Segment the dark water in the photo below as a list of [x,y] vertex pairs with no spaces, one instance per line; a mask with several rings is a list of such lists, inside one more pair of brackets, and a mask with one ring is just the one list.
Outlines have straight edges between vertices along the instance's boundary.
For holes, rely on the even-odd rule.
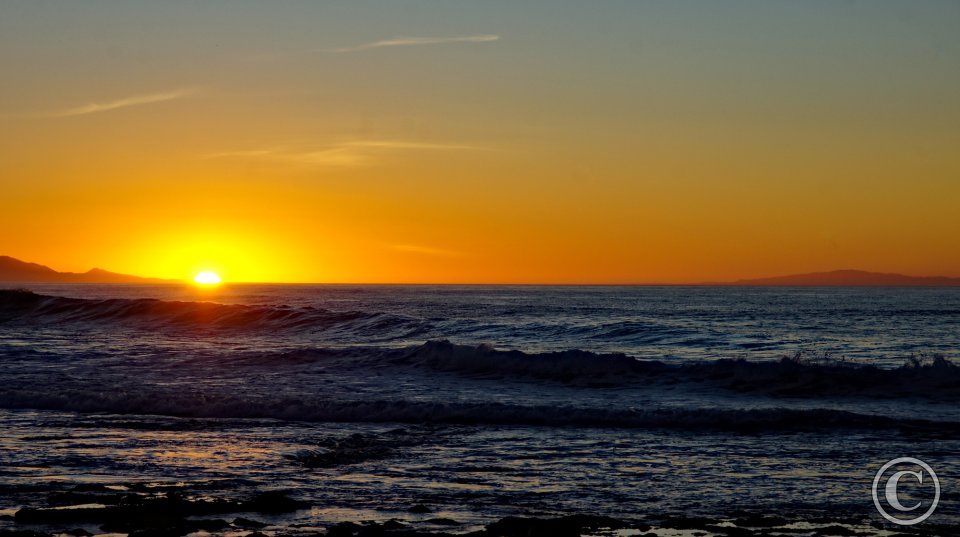
[[[910,455],[927,461],[940,477],[944,494],[931,522],[960,523],[957,481],[960,471],[960,371],[952,364],[960,349],[960,289],[351,286],[246,286],[202,290],[173,286],[31,286],[37,294],[0,291],[0,510],[43,504],[48,494],[84,483],[127,489],[138,484],[174,484],[196,494],[231,496],[247,490],[285,489],[314,507],[272,519],[283,532],[298,524],[323,526],[333,521],[400,518],[415,525],[435,516],[454,519],[462,532],[507,515],[592,513],[631,518],[679,514],[727,519],[740,511],[785,514],[797,520],[849,516],[880,522],[869,493],[875,471],[889,459]],[[407,509],[417,503],[430,504],[433,513],[414,516]]]

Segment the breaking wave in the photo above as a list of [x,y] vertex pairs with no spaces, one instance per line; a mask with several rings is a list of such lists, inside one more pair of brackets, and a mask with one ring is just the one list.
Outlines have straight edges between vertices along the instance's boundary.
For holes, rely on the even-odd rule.
[[210,331],[241,331],[245,334],[321,334],[356,343],[418,340],[464,336],[474,340],[511,339],[533,336],[545,342],[558,342],[571,339],[601,343],[620,343],[630,345],[650,345],[671,342],[678,344],[701,344],[709,340],[710,335],[691,328],[636,321],[565,323],[544,322],[540,319],[520,321],[505,316],[478,320],[468,319],[422,318],[381,311],[336,311],[313,306],[220,304],[211,302],[171,301],[147,298],[82,299],[43,295],[26,290],[0,290],[0,326],[54,326],[102,328],[124,328],[164,332],[170,335]]
[[366,330],[372,334],[387,331],[400,331],[407,337],[421,328],[418,320],[395,315],[354,311],[338,312],[312,307],[230,305],[206,302],[168,301],[153,299],[81,299],[42,295],[23,290],[0,290],[0,324],[109,324],[142,329],[173,329],[180,330],[203,329],[227,329],[269,331],[291,331],[315,329],[333,329],[347,325],[354,330]]
[[226,354],[218,357],[206,356],[196,359],[208,365],[214,360],[223,366],[275,367],[279,364],[315,364],[322,367],[371,373],[391,368],[417,369],[483,381],[515,380],[599,389],[659,384],[664,385],[696,384],[725,389],[746,395],[753,394],[795,398],[844,397],[853,396],[875,398],[913,398],[950,401],[960,400],[960,366],[942,357],[935,356],[925,360],[908,360],[901,367],[889,368],[843,361],[809,360],[796,356],[774,361],[751,361],[744,359],[722,359],[697,362],[672,362],[638,359],[621,353],[596,353],[579,349],[538,353],[497,349],[489,345],[463,345],[444,340],[432,340],[420,345],[396,349],[369,347],[335,348],[307,348],[277,353]]
[[569,427],[628,428],[735,431],[758,433],[769,431],[809,431],[843,429],[882,430],[899,430],[937,434],[960,434],[960,422],[888,417],[833,409],[760,408],[747,409],[671,407],[641,408],[607,408],[547,405],[524,405],[495,402],[440,402],[396,400],[335,401],[320,399],[248,399],[238,396],[213,397],[196,393],[118,392],[61,391],[8,390],[0,395],[0,407],[11,409],[51,410],[118,415],[150,415],[192,418],[245,418],[311,422],[351,422]]
[[624,354],[600,354],[579,350],[533,354],[520,351],[498,350],[486,345],[474,346],[458,345],[445,341],[430,341],[421,346],[392,352],[386,359],[394,363],[481,378],[525,378],[579,385],[600,387],[645,383],[702,383],[744,393],[750,392],[789,397],[862,396],[885,398],[908,397],[953,400],[960,399],[960,366],[941,357],[934,357],[924,362],[911,361],[898,368],[886,369],[874,366],[838,361],[807,361],[799,357],[784,358],[778,361],[756,361],[724,359],[691,363],[671,363],[655,360],[639,360]]
[[[598,353],[578,349],[538,353],[497,349],[488,345],[462,345],[441,339],[399,349],[355,346],[395,337],[409,338],[418,333],[433,333],[436,327],[427,329],[423,320],[379,312],[338,312],[312,307],[226,305],[202,302],[181,302],[150,299],[79,299],[40,295],[29,291],[0,290],[0,324],[14,327],[78,323],[92,323],[123,327],[187,330],[209,328],[264,332],[268,334],[290,330],[348,331],[351,348],[308,347],[286,352],[230,352],[192,357],[194,361],[208,365],[216,361],[225,366],[280,368],[284,365],[317,363],[318,367],[366,372],[388,368],[414,369],[480,380],[509,379],[592,388],[675,384],[704,385],[739,393],[795,398],[845,397],[888,398],[912,398],[949,401],[960,400],[960,367],[941,357],[907,363],[900,367],[889,368],[832,360],[811,361],[798,358],[764,361],[725,359],[677,362],[637,359],[626,354]],[[113,411],[111,404],[102,404],[90,394],[76,394],[78,406],[89,405],[98,411]],[[2,391],[0,405],[21,405],[30,399],[17,399],[16,392]],[[636,326],[621,325],[606,327],[615,330],[637,330]],[[5,352],[4,359],[16,359],[16,353]],[[263,415],[283,415],[280,411],[270,410]],[[61,397],[33,394],[39,399]],[[82,356],[74,355],[71,360],[83,360]],[[190,355],[182,364],[189,367]]]

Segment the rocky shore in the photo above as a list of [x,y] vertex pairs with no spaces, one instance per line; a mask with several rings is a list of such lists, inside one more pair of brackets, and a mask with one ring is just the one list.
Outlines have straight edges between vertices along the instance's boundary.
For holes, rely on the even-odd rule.
[[455,520],[432,516],[430,507],[420,504],[410,505],[409,516],[377,521],[343,522],[306,526],[302,524],[283,524],[283,515],[311,508],[309,504],[281,491],[256,491],[230,498],[205,495],[196,490],[184,491],[181,487],[150,484],[110,485],[84,484],[47,495],[44,505],[25,507],[0,518],[6,528],[0,530],[0,537],[88,537],[101,534],[126,535],[133,537],[180,537],[190,535],[226,535],[238,537],[269,537],[326,535],[330,537],[402,537],[467,535],[477,537],[578,537],[584,535],[614,535],[622,537],[711,536],[731,537],[752,536],[859,536],[880,535],[943,536],[960,534],[959,528],[933,525],[918,527],[893,528],[865,517],[810,518],[802,520],[737,511],[728,516],[709,518],[686,516],[639,516],[632,521],[596,515],[574,515],[558,517],[506,517],[478,529],[467,527]]

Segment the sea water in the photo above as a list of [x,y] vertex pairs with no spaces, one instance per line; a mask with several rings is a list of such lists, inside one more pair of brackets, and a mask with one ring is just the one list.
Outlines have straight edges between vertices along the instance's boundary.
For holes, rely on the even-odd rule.
[[[887,459],[916,456],[933,466],[941,480],[944,494],[932,522],[960,523],[960,370],[960,290],[925,288],[833,288],[232,285],[208,289],[174,285],[29,285],[29,291],[0,291],[0,513],[48,503],[50,495],[85,485],[127,490],[138,487],[176,488],[196,497],[238,497],[251,491],[283,490],[312,507],[264,519],[280,532],[325,527],[340,521],[398,519],[419,528],[445,518],[444,531],[465,532],[506,516],[559,516],[585,512],[641,521],[673,516],[705,516],[721,522],[749,514],[777,514],[796,521],[851,517],[880,522],[869,493],[874,474]],[[413,505],[428,506],[430,513],[410,513]]]

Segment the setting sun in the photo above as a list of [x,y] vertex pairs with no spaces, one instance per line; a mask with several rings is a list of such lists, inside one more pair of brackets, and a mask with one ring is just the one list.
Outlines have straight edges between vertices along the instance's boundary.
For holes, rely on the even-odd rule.
[[274,537],[291,534],[398,536],[606,534],[960,536],[960,118],[960,0],[397,1],[0,1],[0,432],[0,537],[104,537],[104,533],[217,537]]
[[221,278],[215,273],[208,271],[204,271],[199,273],[194,276],[194,282],[201,285],[215,285],[221,283]]

